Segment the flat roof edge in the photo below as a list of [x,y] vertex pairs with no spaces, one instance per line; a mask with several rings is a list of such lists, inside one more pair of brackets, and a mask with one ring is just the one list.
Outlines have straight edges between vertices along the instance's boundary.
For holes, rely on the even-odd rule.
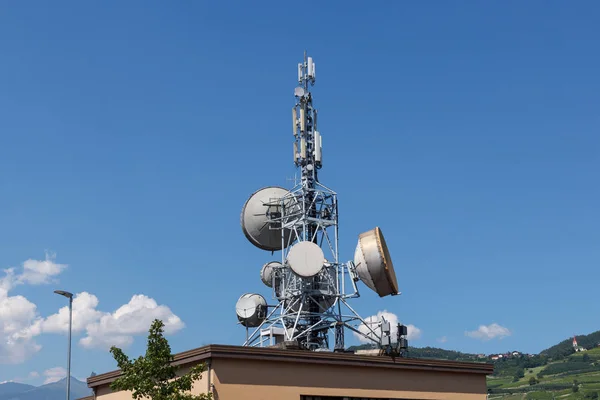
[[[315,352],[303,350],[286,350],[271,348],[261,348],[226,345],[209,345],[173,355],[173,365],[184,365],[208,359],[241,359],[263,361],[293,362],[306,364],[337,365],[364,367],[395,368],[414,370],[429,370],[441,372],[469,373],[474,374],[491,374],[494,368],[493,364],[485,363],[409,358],[393,358],[385,356],[358,355],[354,354],[325,352]],[[87,378],[87,385],[91,388],[111,383],[121,375],[121,371],[117,370]]]

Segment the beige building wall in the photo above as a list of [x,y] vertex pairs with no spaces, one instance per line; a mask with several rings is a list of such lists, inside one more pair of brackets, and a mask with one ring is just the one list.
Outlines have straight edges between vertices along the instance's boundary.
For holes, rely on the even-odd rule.
[[384,398],[443,400],[481,400],[486,399],[487,388],[485,374],[475,374],[428,371],[414,371],[401,369],[322,365],[265,361],[246,361],[219,359],[213,361],[214,373],[213,382],[215,386],[215,400],[234,400],[238,399],[251,400],[299,400],[301,395],[376,397]]
[[[110,388],[110,384],[99,386],[96,391],[96,396],[97,400],[130,400],[133,398],[131,392],[127,391],[123,391],[113,392]],[[208,389],[208,371],[204,371],[201,376],[201,379],[195,382],[192,389],[192,394],[196,394],[207,393]],[[177,373],[182,375],[188,372],[191,369],[189,368],[183,368]]]
[[[379,357],[249,348],[211,345],[181,353],[175,356],[174,364],[185,366],[180,373],[187,373],[191,365],[201,362],[207,363],[207,369],[193,387],[193,394],[207,393],[211,387],[215,400],[301,400],[301,396],[332,396],[373,399],[424,400],[484,400],[487,396],[486,375],[493,372],[493,365],[477,363],[461,363],[441,360],[393,359]],[[94,389],[98,400],[132,400],[131,392],[112,392],[109,384],[120,374],[119,370],[88,378],[88,385]]]
[[[419,400],[485,400],[487,389],[485,375],[461,373],[363,367],[322,365],[267,361],[217,359],[212,361],[211,382],[214,386],[214,400],[300,400],[300,395],[325,396],[346,396]],[[112,392],[108,384],[97,387],[97,400],[132,400],[131,392]],[[207,370],[195,384],[192,393],[198,394],[207,392],[209,383]]]

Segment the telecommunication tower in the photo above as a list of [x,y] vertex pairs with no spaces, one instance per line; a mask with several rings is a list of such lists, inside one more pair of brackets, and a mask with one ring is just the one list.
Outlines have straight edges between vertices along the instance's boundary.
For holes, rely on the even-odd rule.
[[[265,263],[260,272],[261,281],[272,290],[275,305],[269,305],[262,295],[254,293],[243,294],[237,301],[236,312],[239,323],[246,327],[245,346],[261,346],[292,342],[305,349],[319,351],[330,351],[330,333],[334,335],[334,351],[344,351],[344,329],[351,330],[384,348],[391,346],[389,321],[367,322],[357,314],[347,301],[360,296],[357,281],[361,281],[381,297],[399,294],[397,281],[389,251],[379,227],[360,234],[353,261],[341,262],[338,255],[338,205],[337,194],[319,181],[318,172],[323,166],[323,140],[317,122],[317,110],[313,104],[313,96],[310,89],[316,82],[316,72],[314,60],[305,53],[303,62],[298,64],[298,84],[294,91],[295,104],[292,110],[293,146],[293,161],[300,173],[300,178],[290,190],[276,186],[264,187],[252,194],[244,204],[241,215],[242,231],[249,241],[258,248],[272,252],[281,251],[281,259]],[[400,354],[406,349],[406,326],[399,325],[397,331]]]

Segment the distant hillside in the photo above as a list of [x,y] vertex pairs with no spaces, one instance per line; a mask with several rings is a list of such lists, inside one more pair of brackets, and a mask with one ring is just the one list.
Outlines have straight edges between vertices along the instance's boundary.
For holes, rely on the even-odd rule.
[[[569,400],[596,399],[600,398],[600,346],[586,351],[575,353],[560,360],[551,360],[547,357],[539,356],[527,359],[498,360],[495,364],[495,373],[487,378],[489,400],[530,399],[554,399]],[[540,365],[534,365],[536,358]]]
[[456,360],[457,361],[474,360],[479,359],[478,355],[474,354],[467,353],[463,353],[458,351],[441,349],[442,348],[428,347],[419,348],[415,347],[409,347],[409,357],[419,358],[436,359]]
[[[438,359],[462,361],[470,360],[471,361],[479,359],[478,355],[451,350],[447,350],[433,347],[425,347],[421,348],[408,346],[408,356],[412,358]],[[354,351],[373,348],[372,344],[367,344],[348,348],[348,350]]]
[[0,384],[0,399],[4,396],[14,395],[25,392],[29,390],[35,389],[35,386],[25,384],[10,382],[6,382],[8,383]]
[[[23,385],[11,383],[0,384],[0,400],[64,400],[66,395],[66,378],[60,381],[36,387],[28,385]],[[72,377],[71,380],[71,400],[74,400],[91,395],[92,391],[88,388],[86,383],[80,381]],[[18,392],[9,392],[17,387]]]
[[[571,337],[541,352],[540,355],[556,360],[563,359],[568,356],[575,352],[572,346],[572,337]],[[579,346],[581,346],[587,349],[591,349],[598,346],[600,342],[600,331],[597,331],[587,335],[581,335],[576,336],[577,341]]]

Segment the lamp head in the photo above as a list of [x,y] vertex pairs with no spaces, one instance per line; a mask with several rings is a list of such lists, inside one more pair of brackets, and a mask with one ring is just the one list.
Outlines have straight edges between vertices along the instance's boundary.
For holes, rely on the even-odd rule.
[[54,293],[61,295],[70,299],[73,297],[73,294],[69,292],[61,290],[55,290]]

